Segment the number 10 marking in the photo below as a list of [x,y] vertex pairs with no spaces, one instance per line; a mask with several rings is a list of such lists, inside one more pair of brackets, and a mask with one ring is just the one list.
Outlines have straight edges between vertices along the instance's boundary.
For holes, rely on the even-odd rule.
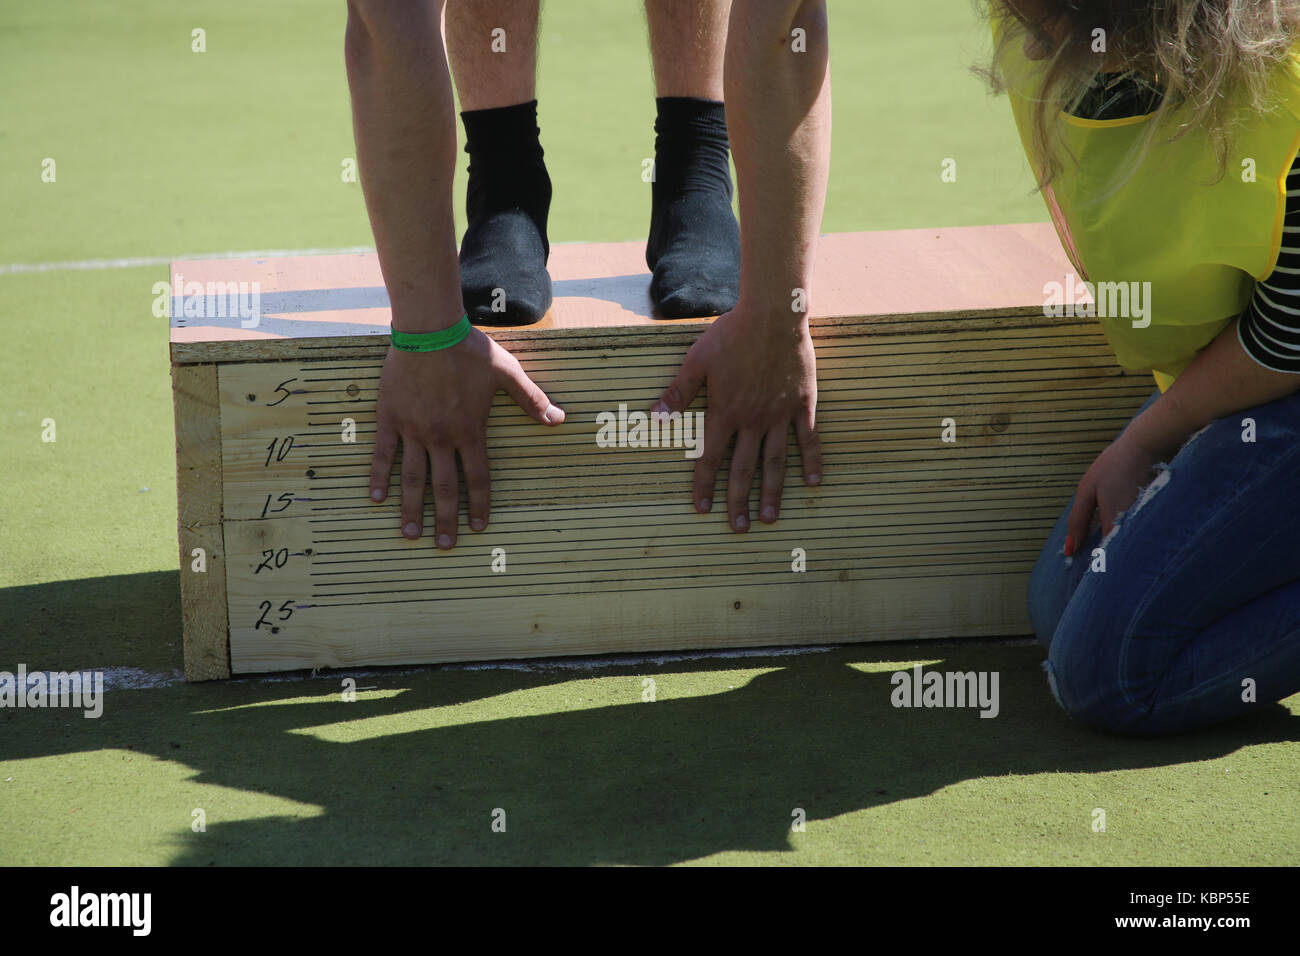
[[[267,447],[268,454],[264,463],[264,467],[269,467],[271,460],[273,454],[277,462],[282,462],[294,445],[294,437],[292,435],[279,439],[274,439]],[[275,451],[279,444],[279,452]]]

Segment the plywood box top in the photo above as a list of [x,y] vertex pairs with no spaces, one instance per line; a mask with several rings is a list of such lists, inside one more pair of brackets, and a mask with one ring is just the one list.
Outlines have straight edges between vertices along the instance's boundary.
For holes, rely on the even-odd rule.
[[[1045,282],[1063,282],[1073,271],[1049,222],[1030,224],[830,234],[819,241],[812,300],[813,329],[871,317],[881,320],[930,316],[1023,315],[1042,311]],[[313,343],[331,354],[385,346],[390,322],[389,304],[375,253],[274,258],[182,261],[172,264],[171,357],[175,363],[301,358]],[[549,268],[554,284],[554,305],[542,322],[524,327],[484,329],[515,348],[618,329],[675,327],[680,333],[695,330],[708,319],[667,320],[653,316],[643,242],[557,244],[551,248]]]

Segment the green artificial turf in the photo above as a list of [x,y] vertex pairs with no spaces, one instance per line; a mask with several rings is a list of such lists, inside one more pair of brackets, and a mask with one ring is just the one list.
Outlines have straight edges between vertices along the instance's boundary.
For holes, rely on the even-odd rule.
[[[114,680],[159,686],[111,690],[97,721],[66,710],[0,710],[0,863],[134,864],[547,862],[581,864],[728,863],[1241,864],[1294,862],[1300,696],[1220,730],[1155,742],[1104,737],[1069,721],[1055,707],[1039,669],[1040,649],[1024,641],[862,645],[797,655],[521,669],[428,668],[360,675],[356,702],[342,700],[340,675],[190,686],[169,681],[182,666],[172,422],[165,322],[149,312],[163,266],[1,274],[0,424],[0,670],[112,668]],[[0,266],[264,249],[341,248],[371,243],[359,187],[339,175],[353,148],[342,54],[343,3],[138,2],[126,10],[88,0],[0,8],[0,214]],[[1005,103],[989,98],[968,69],[989,47],[967,4],[920,0],[906,4],[831,4],[834,141],[826,232],[1042,220]],[[644,235],[650,204],[640,162],[652,152],[653,93],[643,24],[634,4],[551,0],[541,28],[541,128],[555,190],[553,241],[634,239]],[[919,661],[943,669],[1000,672],[1001,714],[892,708],[889,674]],[[192,29],[206,30],[207,53],[190,52]],[[44,159],[56,160],[56,182],[41,182]],[[957,181],[942,182],[941,163],[956,160]],[[56,442],[41,441],[44,419],[54,419]],[[1093,832],[1094,809],[1106,810],[1106,832]],[[642,701],[646,677],[656,680],[656,701]],[[495,809],[505,811],[506,832],[492,832]],[[795,808],[805,811],[806,830],[791,830]]]

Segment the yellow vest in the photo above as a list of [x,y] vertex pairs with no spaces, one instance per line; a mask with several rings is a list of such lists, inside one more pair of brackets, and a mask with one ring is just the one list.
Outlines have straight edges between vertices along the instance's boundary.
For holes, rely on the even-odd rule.
[[[1230,134],[1228,164],[1220,179],[1217,152],[1205,131],[1196,128],[1172,143],[1165,142],[1174,126],[1164,125],[1134,171],[1135,150],[1152,115],[1093,121],[1062,113],[1058,118],[1063,142],[1074,155],[1062,154],[1063,170],[1043,194],[1063,245],[1080,277],[1093,283],[1123,283],[1125,290],[1110,284],[1098,298],[1097,313],[1122,302],[1119,292],[1146,291],[1147,318],[1136,317],[1130,303],[1127,315],[1096,315],[1120,365],[1130,370],[1151,370],[1162,392],[1248,305],[1255,283],[1272,273],[1282,242],[1287,175],[1300,147],[1300,43],[1271,81],[1276,109],[1261,116],[1241,101],[1242,122]],[[1030,165],[1039,168],[1031,136],[1037,64],[1025,57],[1018,41],[1009,45],[1001,68],[1006,78],[1013,112]],[[1175,110],[1165,123],[1178,124],[1181,110]]]

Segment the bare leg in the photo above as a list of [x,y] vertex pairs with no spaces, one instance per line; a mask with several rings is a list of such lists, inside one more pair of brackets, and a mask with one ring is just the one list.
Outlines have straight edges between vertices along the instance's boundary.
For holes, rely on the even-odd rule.
[[528,324],[542,319],[551,303],[552,287],[546,264],[550,250],[546,230],[552,189],[540,145],[535,88],[539,0],[450,0],[447,11],[448,50],[460,97],[470,163],[466,205],[467,225],[460,251],[462,294],[467,312],[475,323]]
[[535,99],[539,0],[450,0],[446,13],[447,47],[462,109],[468,111],[497,108],[525,103]]
[[740,252],[739,228],[732,210],[732,187],[724,106],[723,72],[730,0],[645,0],[657,97],[655,176],[652,187],[652,210],[645,259],[653,274],[649,292],[658,314],[665,317],[717,316],[735,306],[739,290]]
[[718,101],[724,100],[723,70],[730,0],[710,0],[703,2],[688,0],[645,0],[645,10],[649,32],[656,93],[660,97],[689,97]]

